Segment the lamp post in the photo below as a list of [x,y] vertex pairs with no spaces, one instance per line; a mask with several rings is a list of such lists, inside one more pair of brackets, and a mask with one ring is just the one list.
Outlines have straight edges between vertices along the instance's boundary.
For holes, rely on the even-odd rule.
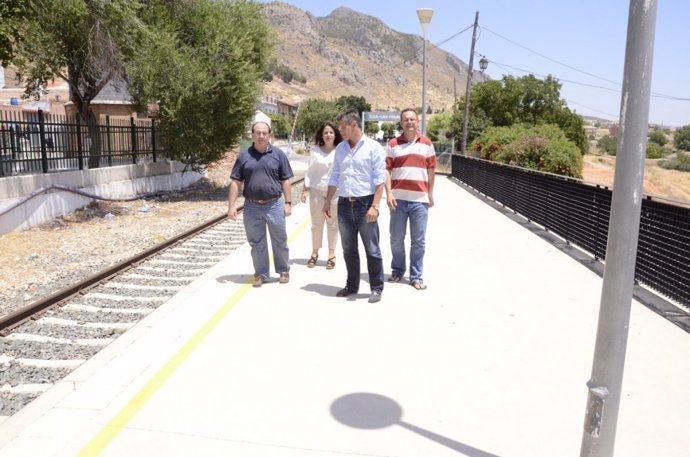
[[430,8],[421,8],[416,10],[423,32],[423,57],[422,80],[422,118],[421,131],[422,135],[425,135],[426,129],[426,113],[427,109],[426,94],[426,35],[427,30],[434,12],[434,10]]

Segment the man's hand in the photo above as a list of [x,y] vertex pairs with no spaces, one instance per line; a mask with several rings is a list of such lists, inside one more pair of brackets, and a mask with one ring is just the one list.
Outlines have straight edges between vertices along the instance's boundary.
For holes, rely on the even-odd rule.
[[368,209],[366,216],[366,221],[370,223],[376,221],[379,215],[379,210],[372,206]]
[[391,211],[395,210],[397,206],[397,201],[391,192],[387,194],[387,205]]
[[288,217],[290,216],[292,211],[292,207],[290,203],[286,203],[284,206],[284,213],[286,217]]
[[236,205],[231,205],[228,210],[228,218],[234,221],[238,220],[237,219],[237,208],[234,206]]

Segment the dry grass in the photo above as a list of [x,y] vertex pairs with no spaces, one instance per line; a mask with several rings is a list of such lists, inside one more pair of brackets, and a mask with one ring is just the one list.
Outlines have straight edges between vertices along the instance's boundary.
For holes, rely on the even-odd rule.
[[[643,190],[646,194],[671,200],[690,205],[690,173],[662,168],[658,165],[659,160],[647,159],[645,163],[644,182]],[[583,173],[583,179],[587,182],[613,187],[616,157],[612,156],[588,154],[584,156]]]

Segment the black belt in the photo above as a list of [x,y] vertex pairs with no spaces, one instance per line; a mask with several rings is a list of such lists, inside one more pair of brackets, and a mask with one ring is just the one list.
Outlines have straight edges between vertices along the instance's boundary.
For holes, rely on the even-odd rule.
[[354,202],[365,201],[372,198],[373,194],[364,196],[356,197],[339,197],[348,202]]
[[256,199],[246,198],[247,201],[257,204],[263,205],[274,202],[274,201],[278,200],[281,196],[279,194],[279,196],[263,200],[261,199]]

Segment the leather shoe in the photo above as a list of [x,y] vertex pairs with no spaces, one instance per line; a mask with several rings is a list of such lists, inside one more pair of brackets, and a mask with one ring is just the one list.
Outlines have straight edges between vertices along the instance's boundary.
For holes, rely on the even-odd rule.
[[346,297],[350,295],[355,294],[358,292],[347,287],[346,287],[340,290],[336,293],[336,297]]
[[382,292],[378,290],[373,290],[370,295],[368,301],[370,303],[376,303],[380,301],[381,299],[381,294]]

